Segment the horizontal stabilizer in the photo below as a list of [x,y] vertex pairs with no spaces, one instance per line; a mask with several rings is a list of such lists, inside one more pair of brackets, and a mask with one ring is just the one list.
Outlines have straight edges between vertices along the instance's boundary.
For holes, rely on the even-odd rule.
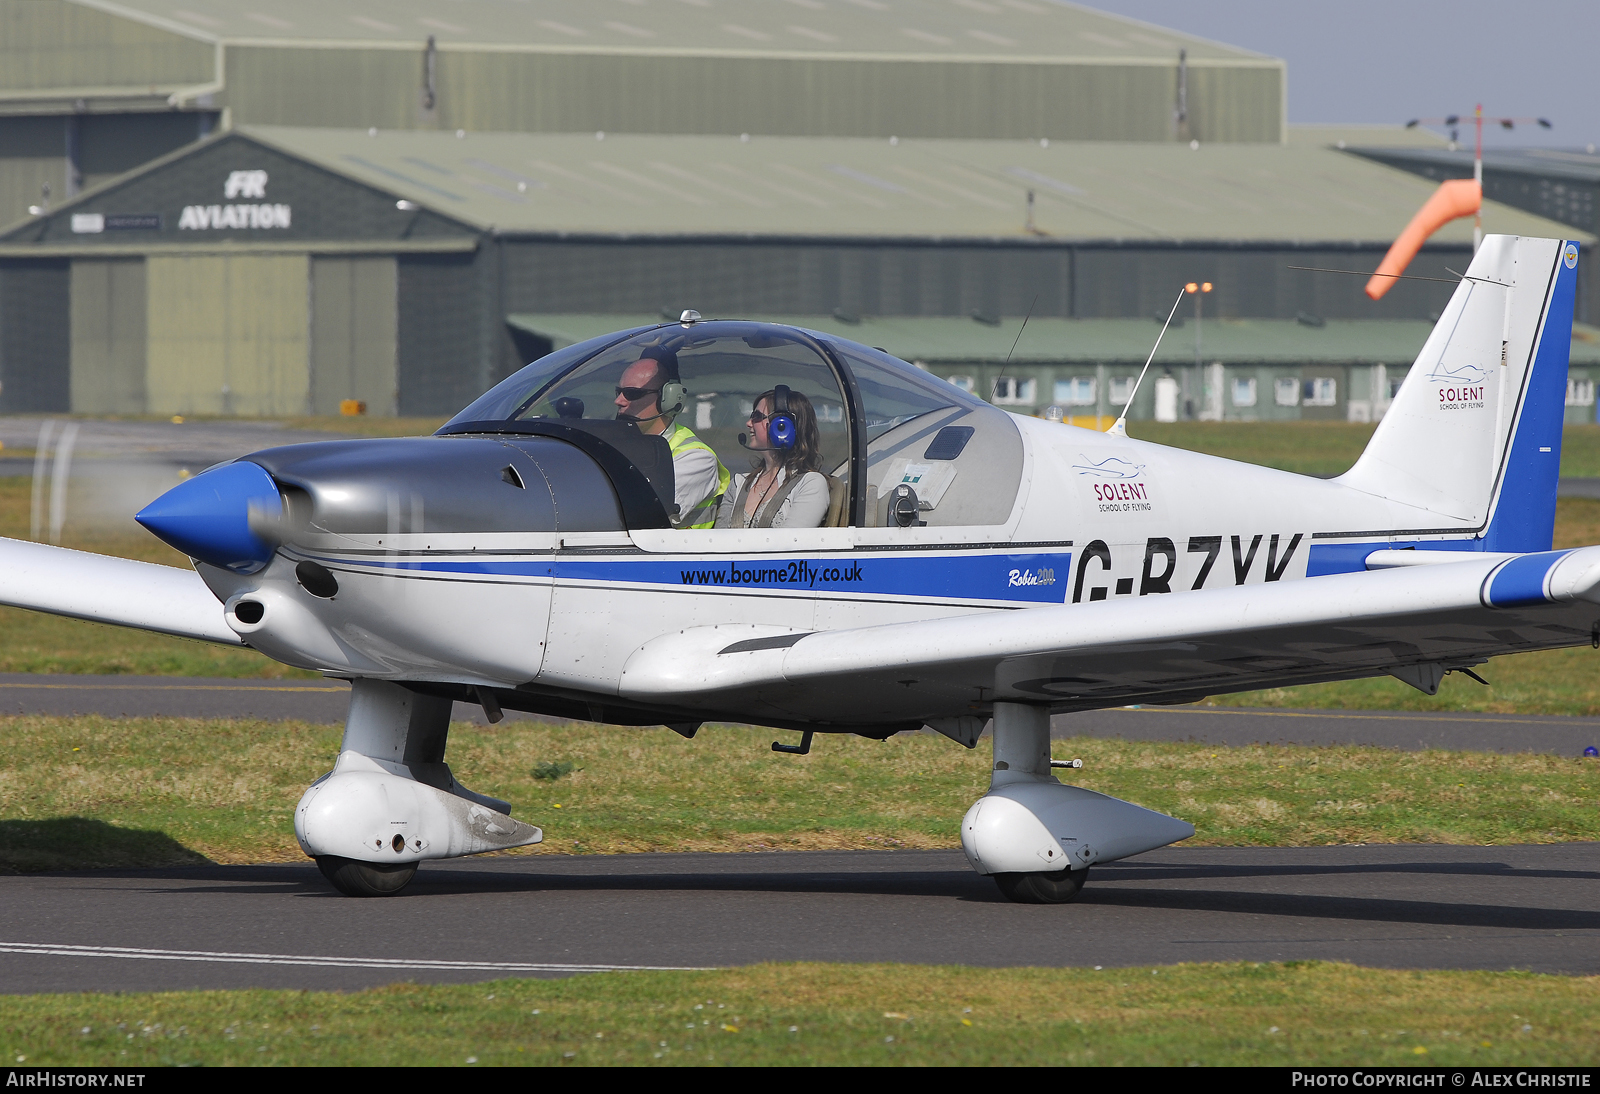
[[244,644],[226,624],[222,605],[196,572],[30,542],[0,538],[0,604],[97,622],[148,630],[170,635],[233,646]]

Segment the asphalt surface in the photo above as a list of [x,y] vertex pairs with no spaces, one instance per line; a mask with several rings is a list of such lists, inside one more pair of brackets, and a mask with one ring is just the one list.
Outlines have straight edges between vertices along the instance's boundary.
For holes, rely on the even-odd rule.
[[[0,674],[0,716],[34,714],[67,716],[91,714],[109,717],[142,717],[229,718],[302,721],[318,724],[344,724],[348,710],[350,687],[346,681],[313,679],[263,680],[219,678]],[[453,720],[488,724],[481,707],[457,702],[453,712]],[[506,710],[506,720],[520,720],[533,716]]]
[[1011,905],[956,852],[827,852],[503,857],[425,864],[410,888],[396,898],[360,900],[336,896],[309,864],[0,877],[0,991],[10,993],[255,987],[346,990],[398,981],[469,982],[512,976],[556,976],[611,968],[722,967],[772,961],[953,963],[980,966],[1120,966],[1205,961],[1324,959],[1391,968],[1521,969],[1578,975],[1600,972],[1600,844],[1521,847],[1169,848],[1094,869],[1077,903],[1059,906]]
[[[1430,748],[1508,753],[1525,751],[1579,756],[1587,745],[1600,746],[1600,719],[1519,715],[1259,709],[1219,707],[1149,707],[1138,709],[1123,708],[1059,716],[1052,723],[1056,739],[1080,736],[1134,740],[1185,740],[1232,746],[1259,743],[1314,745],[1365,745],[1410,750]],[[245,680],[201,678],[0,674],[0,714],[97,715],[116,717],[254,718],[342,725],[348,708],[349,684],[335,680]],[[481,707],[457,702],[454,719],[486,724]],[[536,717],[506,710],[507,721]]]

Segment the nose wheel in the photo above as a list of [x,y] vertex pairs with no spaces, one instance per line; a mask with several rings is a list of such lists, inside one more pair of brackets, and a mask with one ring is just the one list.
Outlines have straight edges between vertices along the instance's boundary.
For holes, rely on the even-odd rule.
[[395,895],[407,886],[416,875],[417,863],[383,865],[358,861],[337,856],[325,855],[315,859],[320,872],[343,895],[355,897],[378,897]]
[[1000,873],[992,876],[1001,891],[1011,902],[1031,904],[1064,904],[1076,899],[1085,882],[1089,871],[1086,867],[1079,870],[1027,873]]

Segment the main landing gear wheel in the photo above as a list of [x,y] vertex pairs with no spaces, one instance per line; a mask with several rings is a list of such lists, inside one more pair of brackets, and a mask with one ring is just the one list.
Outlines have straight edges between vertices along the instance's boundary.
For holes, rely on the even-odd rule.
[[1073,901],[1079,894],[1090,870],[1086,867],[1078,870],[1026,873],[1001,873],[992,875],[1001,892],[1012,902],[1034,904],[1063,904]]
[[333,886],[346,896],[359,897],[378,897],[395,895],[407,886],[416,875],[417,863],[381,865],[328,855],[316,857],[315,861],[321,873]]

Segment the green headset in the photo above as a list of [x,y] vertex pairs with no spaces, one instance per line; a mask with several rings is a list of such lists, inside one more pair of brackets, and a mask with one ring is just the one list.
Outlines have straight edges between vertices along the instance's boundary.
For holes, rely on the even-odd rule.
[[658,414],[668,418],[677,415],[685,408],[687,399],[687,392],[681,381],[677,379],[672,379],[664,382],[658,393]]

